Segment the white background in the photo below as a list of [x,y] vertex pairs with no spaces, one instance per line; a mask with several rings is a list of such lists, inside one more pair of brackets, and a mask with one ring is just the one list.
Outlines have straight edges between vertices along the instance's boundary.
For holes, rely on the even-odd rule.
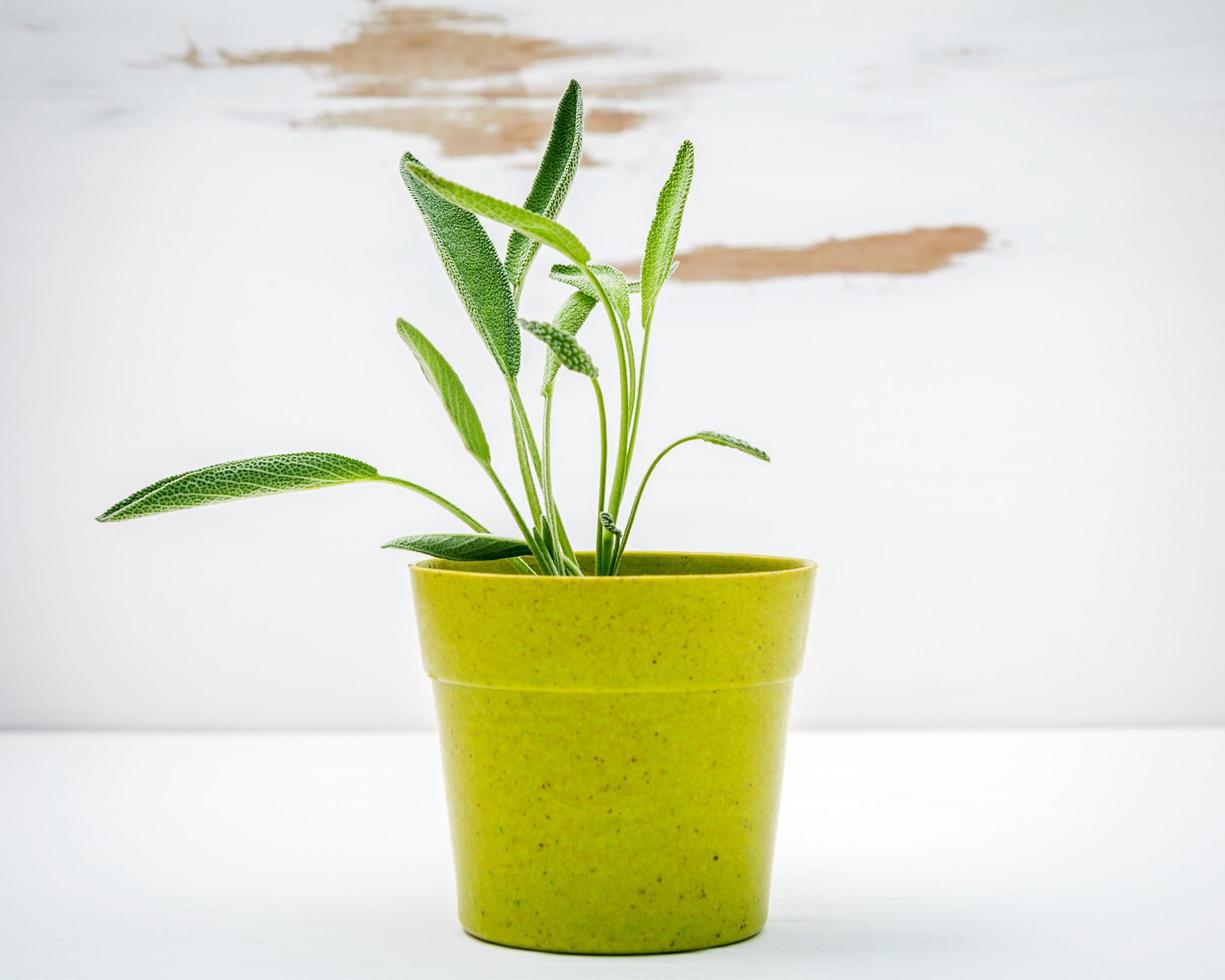
[[[694,138],[699,167],[682,243],[789,243],[962,222],[986,227],[990,246],[926,277],[830,276],[739,286],[671,285],[660,302],[642,446],[704,427],[736,432],[772,451],[773,466],[699,446],[676,456],[654,485],[638,528],[638,546],[810,555],[821,563],[810,649],[793,716],[802,727],[1225,723],[1225,7],[1218,3],[753,3],[624,3],[598,17],[536,1],[494,6],[522,31],[624,40],[656,65],[716,68],[723,78],[668,102],[644,128],[601,144],[603,167],[581,172],[563,216],[604,259],[636,255],[678,139]],[[185,30],[206,50],[330,44],[369,10],[359,3],[5,1],[0,9],[0,459],[0,725],[15,727],[393,728],[432,725],[402,559],[376,550],[389,536],[451,526],[424,502],[389,487],[357,487],[264,500],[105,527],[91,521],[108,504],[157,477],[223,459],[306,448],[343,452],[437,487],[484,516],[499,513],[392,328],[398,314],[428,330],[467,380],[512,472],[492,367],[452,293],[395,169],[408,147],[462,181],[518,199],[531,171],[481,159],[440,161],[431,141],[387,133],[293,128],[286,121],[329,108],[317,79],[295,68],[208,72],[152,62],[183,49]],[[588,476],[588,398],[568,386],[560,451]],[[564,294],[538,276],[528,287],[528,309],[547,316]],[[530,76],[561,85],[583,65],[559,63]],[[588,498],[579,480],[562,486],[571,510]]]

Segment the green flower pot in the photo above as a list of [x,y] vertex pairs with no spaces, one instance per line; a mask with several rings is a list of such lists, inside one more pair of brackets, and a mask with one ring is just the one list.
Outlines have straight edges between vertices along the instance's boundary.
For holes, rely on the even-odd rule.
[[502,563],[421,562],[411,568],[424,663],[434,683],[456,868],[460,924],[473,936],[503,945],[561,952],[619,954],[689,950],[737,942],[758,933],[766,920],[774,836],[791,688],[803,657],[815,565],[803,560],[730,555],[627,554],[621,577],[551,578],[510,574]]

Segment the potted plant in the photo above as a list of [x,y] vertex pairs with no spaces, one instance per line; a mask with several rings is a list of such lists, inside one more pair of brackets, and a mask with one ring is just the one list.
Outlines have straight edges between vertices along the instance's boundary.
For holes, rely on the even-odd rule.
[[[477,411],[450,363],[416,326],[401,318],[396,325],[469,452],[502,497],[517,534],[503,537],[443,495],[342,454],[301,452],[224,463],[165,478],[121,500],[97,518],[109,522],[239,498],[358,482],[388,482],[425,496],[467,527],[467,531],[404,535],[383,546],[431,555],[411,568],[424,662],[435,687],[463,928],[481,938],[512,946],[571,952],[630,953],[702,948],[748,938],[764,925],[791,682],[801,665],[815,565],[804,560],[733,555],[630,552],[627,548],[645,488],[662,459],[685,442],[702,441],[767,461],[767,454],[740,439],[706,430],[675,440],[656,455],[628,496],[656,303],[670,274],[693,169],[693,147],[684,142],[659,196],[637,280],[597,262],[574,234],[555,220],[580,162],[583,126],[581,88],[572,81],[560,102],[545,154],[522,208],[450,182],[405,153],[400,171],[470,319],[488,348],[507,389],[522,496],[517,499],[500,477]],[[584,519],[594,539],[591,551],[576,550],[553,491],[552,410],[561,367],[590,387],[598,433],[598,498]],[[543,243],[565,258],[549,275],[570,289],[552,321],[519,316],[525,274]],[[575,337],[597,306],[613,335],[618,396],[610,427],[597,366]],[[522,398],[518,381],[523,332],[545,344],[540,439]],[[498,254],[478,216],[511,228],[504,255]],[[639,295],[640,329],[631,319],[633,294]]]

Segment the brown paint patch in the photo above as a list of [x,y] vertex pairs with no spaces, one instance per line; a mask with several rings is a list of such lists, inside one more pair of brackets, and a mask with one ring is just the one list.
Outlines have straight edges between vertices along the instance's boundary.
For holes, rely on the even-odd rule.
[[[522,106],[511,108],[478,104],[444,106],[434,105],[394,105],[324,114],[313,120],[313,124],[329,127],[347,127],[370,128],[430,136],[438,141],[443,154],[449,156],[490,155],[525,150],[538,150],[546,141],[552,124],[553,110]],[[585,113],[585,128],[588,133],[616,134],[634,128],[646,118],[642,113],[626,110],[596,108]]]
[[949,226],[935,229],[920,228],[898,233],[885,233],[847,239],[832,239],[800,247],[729,246],[720,245],[703,246],[678,255],[679,265],[673,278],[680,281],[701,282],[717,281],[740,282],[822,274],[856,274],[869,273],[903,275],[927,273],[947,266],[954,255],[979,250],[989,239],[984,229],[972,226]]
[[359,26],[355,37],[324,48],[271,50],[240,54],[221,51],[222,62],[232,67],[291,65],[326,68],[345,80],[335,94],[351,96],[403,97],[420,91],[422,83],[482,78],[515,72],[552,60],[608,52],[603,45],[574,45],[543,38],[529,37],[502,30],[493,31],[477,26],[501,24],[500,18],[489,15],[475,15],[444,8],[395,8],[376,9],[372,18]]
[[[559,73],[556,85],[526,84],[519,75],[525,70],[561,60],[595,61],[620,52],[607,44],[579,44],[508,31],[502,17],[438,7],[379,7],[355,27],[353,36],[325,47],[276,49],[248,52],[220,51],[209,60],[189,38],[186,52],[166,60],[198,68],[215,67],[238,68],[285,66],[324,72],[328,80],[326,96],[345,99],[349,105],[304,122],[328,128],[353,127],[426,135],[437,139],[444,155],[496,155],[539,149],[549,132],[556,101],[574,65]],[[686,87],[715,80],[713,73],[677,70],[624,77],[598,75],[594,82],[585,86],[587,132],[599,135],[617,134],[639,126],[649,117],[643,105]]]

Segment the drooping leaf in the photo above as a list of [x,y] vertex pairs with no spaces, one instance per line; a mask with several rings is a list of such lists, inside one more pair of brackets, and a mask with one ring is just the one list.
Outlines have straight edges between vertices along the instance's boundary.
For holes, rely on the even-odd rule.
[[252,458],[213,465],[162,479],[130,495],[112,506],[96,518],[100,522],[111,522],[238,499],[374,480],[379,476],[375,468],[361,461],[342,455],[320,452],[299,452]]
[[[633,291],[624,273],[612,266],[603,264],[592,264],[587,266],[600,282],[623,323],[628,323],[630,316],[630,305],[629,296]],[[598,300],[599,294],[594,285],[578,266],[566,264],[555,264],[550,271],[550,278],[570,286]]]
[[491,459],[490,448],[475,408],[462,383],[453,369],[443,356],[419,330],[401,318],[397,320],[397,330],[413,352],[427,380],[437,393],[469,453],[487,465]]
[[673,168],[658,197],[656,211],[648,234],[641,271],[642,291],[642,321],[645,328],[650,329],[657,297],[665,281],[671,273],[686,200],[692,183],[694,160],[693,146],[687,139],[679,149]]
[[[572,294],[560,308],[552,323],[555,327],[574,336],[583,325],[596,304],[596,299],[580,291]],[[547,355],[541,392],[542,395],[547,393],[562,364],[551,349]]]
[[770,458],[767,453],[736,437],[709,431],[705,431],[695,434],[694,438],[713,444],[735,449],[761,460],[769,462]]
[[512,286],[496,250],[482,225],[470,211],[445,199],[418,177],[413,168],[420,165],[411,154],[405,154],[401,163],[401,177],[417,204],[437,251],[470,319],[481,335],[503,373],[512,378],[518,374],[520,358],[520,342]]
[[489,534],[433,533],[404,536],[385,543],[382,548],[413,551],[434,557],[456,561],[481,561],[520,557],[531,554],[531,549],[522,541]]
[[579,345],[572,334],[549,323],[522,319],[518,322],[522,328],[545,343],[561,364],[571,370],[592,378],[598,377],[598,370],[589,354]]
[[[582,154],[583,122],[582,88],[572,79],[557,108],[548,143],[530,192],[524,204],[526,210],[554,218],[560,211],[572,182]],[[511,233],[507,246],[505,266],[512,286],[519,287],[540,246],[539,242],[516,230]]]
[[586,264],[591,254],[572,232],[552,219],[461,185],[440,176],[422,165],[409,155],[405,155],[401,169],[414,177],[423,185],[454,205],[517,230],[526,236],[554,248],[573,262]]
[[617,537],[622,537],[622,531],[616,525],[611,515],[606,512],[599,513],[599,521],[602,527],[607,531]]

